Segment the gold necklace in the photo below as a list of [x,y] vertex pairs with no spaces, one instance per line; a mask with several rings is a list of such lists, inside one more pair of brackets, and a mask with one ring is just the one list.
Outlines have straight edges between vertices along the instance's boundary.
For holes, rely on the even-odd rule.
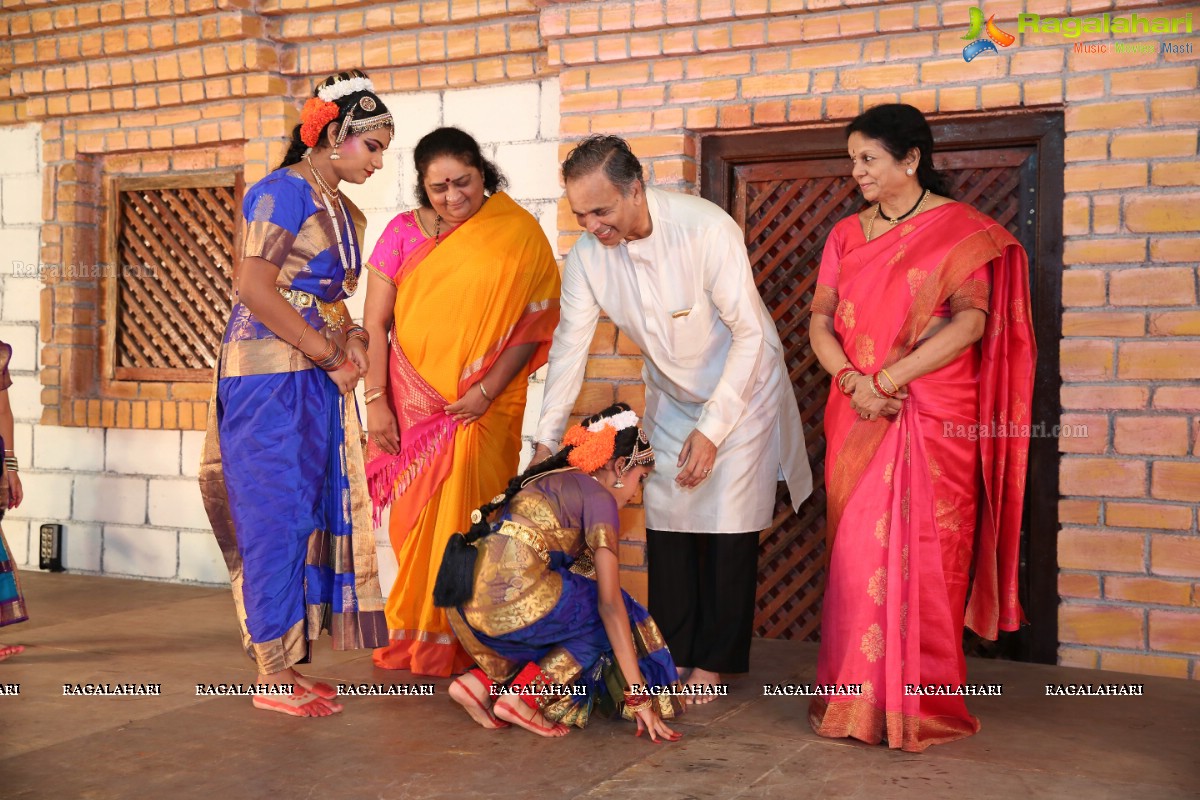
[[305,154],[304,159],[313,174],[315,180],[321,190],[335,199],[339,198],[340,194],[339,190],[330,187],[323,177],[312,162],[309,155]]
[[[894,219],[885,216],[885,220],[893,227],[897,224],[920,213],[927,200],[931,193],[931,190],[926,189],[917,205],[908,212]],[[881,203],[877,203],[874,208],[870,219],[869,220],[866,235],[866,242],[871,241],[873,229],[873,224],[880,213]]]
[[[342,287],[346,297],[353,295],[357,288],[359,276],[358,252],[350,222],[349,215],[344,203],[337,192],[330,190],[306,154],[304,158],[311,169],[321,191],[323,204],[330,218],[335,235],[339,257],[344,273]],[[343,221],[339,221],[333,206],[335,200],[340,208]],[[346,238],[343,239],[341,225],[344,220]]]

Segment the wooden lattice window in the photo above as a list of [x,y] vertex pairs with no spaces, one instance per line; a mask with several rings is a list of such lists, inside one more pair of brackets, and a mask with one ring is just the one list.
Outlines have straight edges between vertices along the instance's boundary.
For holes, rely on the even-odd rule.
[[118,381],[207,381],[217,361],[222,335],[230,313],[233,261],[239,229],[239,209],[243,185],[240,173],[231,171],[155,178],[114,177],[110,191],[106,288],[107,375]]

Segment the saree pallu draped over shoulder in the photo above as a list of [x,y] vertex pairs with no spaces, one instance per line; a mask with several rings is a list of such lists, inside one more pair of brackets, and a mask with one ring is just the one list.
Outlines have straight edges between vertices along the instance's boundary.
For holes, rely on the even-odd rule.
[[[441,240],[426,240],[407,257],[397,273],[387,397],[400,431],[400,453],[392,457],[369,442],[367,474],[377,522],[390,504],[389,535],[400,569],[386,606],[391,643],[374,654],[375,665],[391,669],[409,669],[418,674],[446,676],[466,669],[472,662],[455,639],[444,610],[432,605],[432,588],[448,538],[468,524],[469,512],[502,490],[518,464],[528,375],[545,363],[558,314],[560,280],[552,250],[536,219],[503,193],[496,193],[467,221]],[[488,386],[493,401],[480,419],[465,428],[443,411],[482,378],[506,349],[525,344],[537,344],[529,364],[505,387]]]
[[[991,640],[1002,630],[1016,630],[1024,619],[1017,598],[1018,549],[1026,472],[1035,347],[1029,312],[1028,262],[1020,244],[997,222],[963,204],[953,203],[933,209],[866,243],[856,216],[838,223],[825,252],[814,311],[833,315],[835,334],[855,369],[870,375],[913,352],[932,317],[957,297],[971,295],[988,316],[983,338],[948,364],[911,382],[901,411],[893,418],[860,419],[842,393],[831,390],[826,413],[829,565],[817,683],[861,687],[861,694],[817,697],[810,706],[810,722],[821,736],[854,738],[915,752],[978,732],[979,721],[967,712],[963,692],[967,674],[960,640],[964,624]],[[932,686],[944,689],[931,695],[913,689]]]

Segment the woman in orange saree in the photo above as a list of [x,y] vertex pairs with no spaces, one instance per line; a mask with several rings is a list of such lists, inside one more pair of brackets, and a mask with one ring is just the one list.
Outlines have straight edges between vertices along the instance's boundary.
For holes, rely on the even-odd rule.
[[472,511],[504,487],[519,461],[528,376],[545,362],[558,317],[559,275],[551,247],[536,219],[500,190],[505,181],[466,132],[442,127],[423,138],[415,150],[420,208],[393,219],[372,255],[364,324],[374,335],[367,384],[368,424],[367,477],[378,521],[390,503],[389,537],[400,569],[385,606],[391,643],[374,652],[374,663],[384,669],[410,669],[414,674],[446,676],[466,670],[473,662],[454,637],[444,610],[433,605],[432,589],[447,541]]
[[814,297],[811,342],[822,364],[834,377],[826,412],[828,581],[824,599],[817,683],[836,690],[812,700],[809,721],[820,736],[853,738],[914,752],[976,733],[980,724],[965,705],[966,664],[960,641],[964,624],[990,640],[1001,630],[1016,630],[1023,619],[1017,597],[1018,547],[1026,471],[1035,346],[1029,315],[1028,263],[1021,245],[998,223],[966,205],[945,199],[942,179],[931,167],[932,135],[921,113],[911,106],[889,105],[870,109],[847,127],[853,175],[871,206],[837,224],[827,240]]

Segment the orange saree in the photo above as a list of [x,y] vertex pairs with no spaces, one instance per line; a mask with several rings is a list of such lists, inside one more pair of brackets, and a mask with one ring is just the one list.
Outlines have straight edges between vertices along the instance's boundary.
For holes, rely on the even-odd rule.
[[[912,382],[901,411],[892,418],[860,420],[843,394],[832,389],[826,411],[829,568],[823,607],[817,684],[861,687],[861,693],[813,698],[809,722],[822,737],[849,737],[915,752],[978,732],[980,722],[968,713],[962,694],[967,672],[960,640],[964,624],[989,639],[1020,626],[1022,615],[1017,596],[1018,547],[1026,471],[1035,346],[1029,314],[1028,263],[1021,245],[997,222],[962,204],[952,203],[929,211],[867,242],[856,215],[840,222],[828,238],[812,310],[833,317],[835,333],[852,365],[869,375],[911,353],[930,320],[972,306],[988,312],[984,337],[952,362]],[[923,694],[920,687],[940,687],[953,693]]]
[[[397,288],[389,363],[388,400],[400,428],[400,454],[391,457],[370,444],[367,453],[367,480],[378,517],[390,503],[389,537],[400,567],[385,607],[390,643],[374,652],[374,664],[385,669],[408,669],[417,674],[443,676],[466,670],[472,662],[453,635],[444,610],[432,605],[432,588],[448,538],[469,523],[470,512],[501,490],[518,467],[528,375],[545,362],[558,317],[559,275],[552,250],[536,219],[503,193],[496,193],[467,221],[439,243],[427,239],[408,256],[394,279]],[[529,363],[497,396],[478,422],[464,428],[442,410],[482,378],[505,349],[530,342],[539,345]]]

